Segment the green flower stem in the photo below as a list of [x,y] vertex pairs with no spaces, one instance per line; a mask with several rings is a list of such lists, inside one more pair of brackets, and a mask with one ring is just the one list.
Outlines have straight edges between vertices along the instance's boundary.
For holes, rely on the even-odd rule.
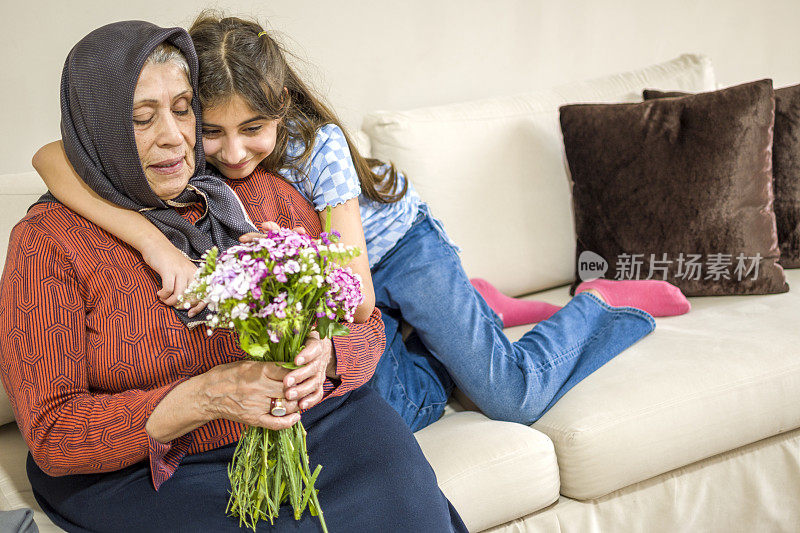
[[[269,493],[266,489],[268,460],[269,434],[266,430],[262,432],[263,438],[261,453],[261,470],[258,481],[258,487],[255,507],[260,515],[264,516],[263,510],[261,509],[261,505]],[[272,520],[270,516],[270,521],[272,524]]]
[[327,207],[326,205],[326,219],[324,227],[324,231],[329,234],[331,230],[332,209],[330,205],[329,204]]
[[[307,491],[311,496],[311,500],[313,504],[311,507],[312,512],[318,515],[323,531],[326,533],[328,532],[322,509],[318,499],[318,491],[314,488],[314,484],[323,466],[318,465],[315,470],[315,471],[307,485]],[[309,457],[306,452],[307,448],[307,433],[305,429],[302,425],[299,424],[299,431],[302,437],[302,452],[303,465],[306,472],[310,473]]]
[[[295,520],[299,520],[307,506],[313,516],[318,516],[323,533],[328,532],[318,497],[318,491],[314,486],[322,467],[318,465],[312,474],[307,450],[307,433],[301,422],[290,428],[276,431],[258,427],[246,427],[235,450],[233,459],[227,470],[231,484],[231,492],[226,512],[239,518],[240,524],[255,530],[259,519],[268,519],[272,525],[282,504],[289,503],[293,507]],[[304,342],[314,325],[314,311],[312,308],[297,335],[284,335],[279,343],[270,343],[265,327],[252,326],[243,331],[242,337],[248,339],[243,343],[257,353],[262,345],[270,349],[264,355],[263,360],[292,364],[295,356],[302,350]]]

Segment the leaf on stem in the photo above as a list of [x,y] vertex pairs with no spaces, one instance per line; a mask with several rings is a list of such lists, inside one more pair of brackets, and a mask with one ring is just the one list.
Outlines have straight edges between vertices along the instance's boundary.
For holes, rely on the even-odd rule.
[[334,336],[344,336],[349,334],[349,328],[335,320],[331,320],[326,316],[318,317],[317,324],[317,330],[320,334],[320,338],[330,338]]

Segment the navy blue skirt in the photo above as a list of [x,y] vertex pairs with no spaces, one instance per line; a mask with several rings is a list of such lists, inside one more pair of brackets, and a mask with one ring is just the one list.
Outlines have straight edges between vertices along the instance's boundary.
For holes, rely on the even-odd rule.
[[[316,485],[329,532],[467,532],[465,525],[438,487],[435,475],[410,430],[397,413],[373,389],[362,387],[345,396],[327,399],[302,415],[302,420],[308,432],[307,444],[312,465],[323,464]],[[28,454],[27,471],[36,500],[55,524],[69,532],[208,532],[241,531],[238,519],[225,515],[230,485],[226,471],[236,445],[230,445],[185,457],[174,475],[155,492],[152,484],[147,460],[114,472],[53,477],[44,473]],[[321,532],[318,519],[306,511],[301,520],[295,522],[291,506],[284,505],[274,526],[260,520],[257,531]]]

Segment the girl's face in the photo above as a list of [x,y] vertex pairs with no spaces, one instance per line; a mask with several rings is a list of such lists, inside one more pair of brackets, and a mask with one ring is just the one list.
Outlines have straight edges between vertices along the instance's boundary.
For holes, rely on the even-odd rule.
[[271,154],[276,144],[277,127],[279,120],[269,120],[255,111],[238,95],[234,95],[228,102],[203,111],[203,124],[202,129],[203,145],[207,161],[212,164],[228,179],[241,179],[250,175],[261,162]]

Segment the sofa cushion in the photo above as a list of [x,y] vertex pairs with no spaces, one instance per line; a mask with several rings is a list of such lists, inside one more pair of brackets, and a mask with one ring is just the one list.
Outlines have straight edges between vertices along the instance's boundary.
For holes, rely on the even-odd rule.
[[800,84],[775,90],[776,106],[773,165],[775,196],[775,212],[778,223],[778,236],[782,257],[781,264],[788,268],[800,268]]
[[[775,90],[775,116],[772,157],[773,169],[774,210],[776,218],[777,234],[781,255],[779,263],[785,268],[800,268],[800,84]],[[684,96],[688,93],[674,91],[665,92],[651,89],[643,91],[644,100],[659,98]]]
[[478,531],[501,524],[545,507],[559,498],[559,478],[557,462],[552,442],[540,432],[519,424],[491,420],[479,413],[467,411],[445,416],[435,423],[414,434],[436,474],[439,486],[457,510],[470,531]]
[[773,204],[771,161],[774,100],[771,80],[762,80],[712,92],[633,104],[587,104],[563,106],[561,110],[561,122],[571,177],[577,240],[574,288],[583,280],[596,277],[583,258],[600,256],[609,265],[603,276],[610,279],[663,279],[679,287],[686,296],[775,293],[788,291],[782,267],[777,264],[780,255]]
[[[24,215],[31,204],[47,190],[44,184],[35,172],[21,174],[5,175],[0,176],[0,223],[0,265],[4,265],[8,246],[8,240],[12,228]],[[0,381],[0,426],[14,420],[13,412],[7,396]]]
[[630,72],[522,95],[405,111],[382,111],[369,113],[361,126],[370,135],[373,157],[392,161],[405,172],[454,240],[463,249],[462,260],[469,276],[486,278],[506,294],[518,295],[565,284],[573,277],[574,229],[570,207],[570,193],[563,158],[563,149],[558,120],[558,106],[573,102],[632,102],[641,100],[641,90],[646,87],[659,86],[698,91],[715,89],[714,75],[709,58],[685,55],[672,61]]
[[727,533],[798,532],[800,523],[800,442],[800,428],[765,439],[626,487],[599,498],[581,501],[561,496],[555,505],[489,530],[484,533],[568,533],[625,533],[629,532],[658,533],[694,532]]
[[[561,493],[575,499],[592,499],[690,463],[800,427],[800,361],[797,350],[800,345],[800,292],[795,290],[778,295],[691,297],[692,311],[682,316],[659,318],[654,332],[627,349],[570,390],[532,427],[549,436],[555,445],[561,477]],[[566,286],[537,294],[535,298],[560,305],[570,300]],[[505,330],[512,340],[519,338],[528,328],[522,326]],[[800,285],[800,270],[786,270],[788,282]]]

